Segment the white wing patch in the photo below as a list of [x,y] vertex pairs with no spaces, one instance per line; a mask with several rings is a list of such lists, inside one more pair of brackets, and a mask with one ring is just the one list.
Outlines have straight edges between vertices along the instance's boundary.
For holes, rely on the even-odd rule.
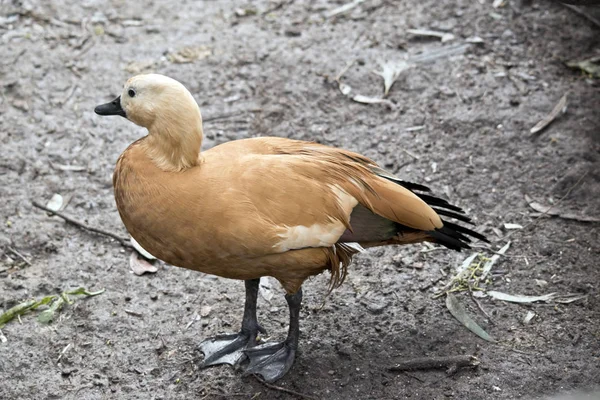
[[290,250],[311,247],[331,247],[345,231],[346,227],[339,221],[335,221],[327,224],[315,224],[311,226],[300,226],[288,227],[286,231],[280,235],[283,240],[275,246],[277,251],[284,252]]
[[[289,226],[284,227],[284,232],[279,235],[283,240],[274,246],[275,250],[279,252],[283,252],[294,249],[298,249],[312,247],[330,247],[338,241],[346,229],[345,225],[340,221],[336,219],[330,219],[330,222],[322,224],[316,224],[309,226],[302,225],[289,227]],[[337,198],[339,205],[345,213],[349,216],[358,202],[354,197],[350,195],[337,185],[328,186]]]
[[354,250],[361,253],[366,251],[359,243],[355,242],[344,242],[345,245]]

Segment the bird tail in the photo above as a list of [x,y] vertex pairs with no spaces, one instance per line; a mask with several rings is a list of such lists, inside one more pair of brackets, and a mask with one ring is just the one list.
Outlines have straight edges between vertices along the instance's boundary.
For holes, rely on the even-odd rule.
[[[474,225],[471,219],[464,212],[460,207],[451,204],[447,201],[441,198],[432,195],[430,190],[427,186],[401,180],[391,176],[383,176],[383,177],[396,183],[411,191],[422,200],[426,203],[442,218],[443,226],[434,230],[424,232],[430,241],[440,244],[450,249],[459,251],[470,248],[469,243],[471,243],[473,238],[489,243],[488,239],[483,235],[469,228],[459,224],[458,222]],[[454,222],[448,220],[449,218],[458,221]]]

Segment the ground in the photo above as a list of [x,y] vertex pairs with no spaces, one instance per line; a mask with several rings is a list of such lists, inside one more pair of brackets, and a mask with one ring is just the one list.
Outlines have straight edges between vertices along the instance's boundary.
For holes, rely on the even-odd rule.
[[[127,235],[114,205],[111,175],[119,153],[145,132],[122,118],[100,118],[93,113],[94,106],[115,98],[127,78],[141,71],[156,71],[180,80],[197,98],[206,121],[204,148],[240,138],[269,135],[316,141],[361,152],[405,179],[429,185],[434,191],[466,209],[497,250],[510,239],[511,249],[493,268],[490,288],[513,294],[577,293],[588,296],[571,304],[543,303],[520,305],[481,298],[485,316],[465,292],[456,295],[476,321],[501,343],[487,343],[466,330],[433,295],[448,279],[447,273],[470,254],[415,246],[371,250],[356,257],[345,284],[327,296],[327,272],[304,284],[300,353],[292,370],[276,385],[315,398],[342,399],[519,399],[598,389],[600,381],[600,312],[598,223],[535,215],[524,196],[572,214],[598,219],[600,210],[600,122],[598,81],[566,67],[564,62],[599,55],[598,26],[555,2],[509,3],[495,9],[489,1],[365,1],[343,14],[326,17],[345,2],[316,0],[308,2],[154,1],[143,6],[121,0],[29,2],[1,1],[0,122],[1,158],[0,311],[23,301],[80,287],[107,292],[65,307],[56,321],[42,326],[31,313],[2,327],[6,342],[0,344],[0,399],[160,399],[219,398],[285,399],[297,396],[268,387],[225,366],[198,370],[198,342],[214,334],[238,330],[243,306],[243,284],[161,264],[156,274],[132,275],[128,265],[129,252],[113,240],[81,230],[32,206],[32,200],[45,204],[55,192],[70,200],[63,212],[90,225]],[[387,104],[362,104],[351,100],[352,94],[381,97],[380,61],[401,60],[460,44],[476,36],[483,41],[403,72],[390,91]],[[481,366],[448,374],[442,370],[391,372],[388,367],[409,358],[475,354]],[[275,281],[272,300],[259,299],[259,318],[274,340],[285,335],[288,316],[281,290]],[[529,129],[548,114],[566,92],[569,106],[546,130],[532,136]],[[452,32],[456,38],[448,42],[408,34],[410,27]],[[340,81],[353,88],[349,98],[340,92],[335,76],[352,62]],[[537,314],[528,325],[521,322],[529,309]],[[519,224],[525,228],[507,231],[504,223]]]

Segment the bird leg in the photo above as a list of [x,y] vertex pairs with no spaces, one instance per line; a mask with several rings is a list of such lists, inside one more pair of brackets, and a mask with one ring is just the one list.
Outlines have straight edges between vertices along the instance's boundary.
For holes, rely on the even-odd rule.
[[203,361],[200,365],[201,368],[219,364],[229,364],[233,366],[238,366],[246,357],[243,350],[257,345],[257,337],[259,332],[265,334],[267,332],[258,324],[257,317],[257,298],[260,279],[245,280],[246,296],[244,314],[240,333],[218,335],[212,338],[207,339],[202,342],[199,347],[200,351],[204,353],[205,357]]
[[248,356],[250,363],[247,369],[245,370],[244,375],[254,374],[261,375],[266,382],[273,382],[284,376],[289,370],[293,364],[298,346],[299,334],[299,317],[302,299],[302,289],[299,289],[297,293],[285,296],[289,307],[290,317],[290,321],[288,335],[285,341],[272,344],[267,344],[245,349],[244,351]]

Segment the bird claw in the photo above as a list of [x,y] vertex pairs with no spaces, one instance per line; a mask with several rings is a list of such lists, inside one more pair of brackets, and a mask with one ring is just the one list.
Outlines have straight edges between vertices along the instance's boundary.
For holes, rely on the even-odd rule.
[[199,345],[199,349],[205,356],[204,360],[200,363],[200,367],[203,368],[214,365],[223,364],[228,364],[237,367],[244,361],[247,356],[243,351],[251,347],[256,345],[256,334],[253,335],[248,333],[241,332],[236,334],[225,334],[206,339]]
[[273,344],[266,344],[246,349],[243,351],[247,356],[250,362],[248,367],[244,372],[244,376],[254,374],[261,375],[266,382],[273,382],[284,376],[290,369],[294,361],[296,351],[287,341]]

